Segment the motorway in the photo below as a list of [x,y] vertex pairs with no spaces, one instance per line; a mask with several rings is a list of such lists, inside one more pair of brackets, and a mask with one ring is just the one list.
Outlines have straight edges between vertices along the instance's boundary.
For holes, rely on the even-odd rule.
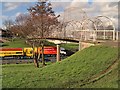
[[[2,64],[16,64],[29,63],[33,63],[33,60],[35,59],[26,58],[22,59],[24,58],[20,59],[9,57],[4,57],[6,58],[0,59],[1,60],[2,60]],[[45,61],[48,62],[56,62],[56,57],[45,57]],[[61,59],[62,60],[66,58],[67,57],[69,56],[62,56]],[[38,61],[41,62],[41,59]]]

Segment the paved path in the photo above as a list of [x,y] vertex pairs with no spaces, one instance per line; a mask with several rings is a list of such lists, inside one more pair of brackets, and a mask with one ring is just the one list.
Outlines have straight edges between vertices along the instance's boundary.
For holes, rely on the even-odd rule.
[[120,42],[116,41],[98,41],[98,45],[99,44],[110,46],[116,47],[120,47]]

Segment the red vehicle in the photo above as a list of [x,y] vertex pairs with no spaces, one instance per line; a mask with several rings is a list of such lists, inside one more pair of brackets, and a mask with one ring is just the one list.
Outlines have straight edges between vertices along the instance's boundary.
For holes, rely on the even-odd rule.
[[54,54],[57,54],[57,48],[55,47],[44,47],[44,54],[52,54],[50,55]]

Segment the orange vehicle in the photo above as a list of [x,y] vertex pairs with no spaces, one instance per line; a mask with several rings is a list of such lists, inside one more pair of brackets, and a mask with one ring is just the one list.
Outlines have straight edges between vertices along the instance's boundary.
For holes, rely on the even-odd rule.
[[44,54],[49,54],[54,55],[52,54],[57,54],[57,48],[55,47],[44,47]]

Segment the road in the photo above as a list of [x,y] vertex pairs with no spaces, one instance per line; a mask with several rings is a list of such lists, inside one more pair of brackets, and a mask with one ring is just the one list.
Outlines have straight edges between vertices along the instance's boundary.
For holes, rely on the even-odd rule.
[[[2,60],[2,64],[15,64],[28,63],[33,63],[33,61],[34,59],[27,58],[23,59],[18,59],[10,57],[5,57],[7,58],[1,59],[0,60]],[[45,57],[45,61],[48,62],[56,62],[56,57]],[[67,57],[69,56],[62,56],[61,59],[62,60],[66,58]],[[41,62],[41,59],[38,61]]]

